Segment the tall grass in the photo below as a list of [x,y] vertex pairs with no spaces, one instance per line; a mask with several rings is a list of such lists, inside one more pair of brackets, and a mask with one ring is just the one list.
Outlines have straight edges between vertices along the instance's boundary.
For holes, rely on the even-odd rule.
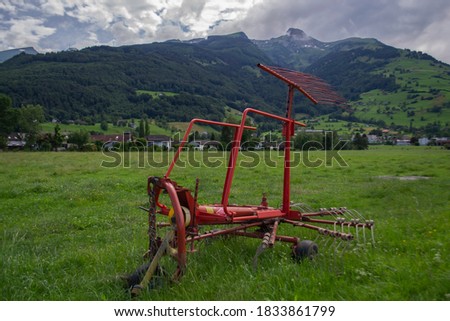
[[[292,199],[317,207],[345,206],[358,209],[362,214],[375,220],[376,247],[352,246],[343,254],[334,255],[332,242],[318,239],[320,255],[317,260],[296,264],[291,260],[289,245],[278,243],[260,256],[257,270],[253,269],[252,262],[259,240],[226,237],[198,243],[196,252],[188,255],[188,271],[178,284],[152,289],[142,295],[144,300],[448,300],[450,295],[449,238],[450,154],[446,150],[418,147],[383,147],[364,151],[344,151],[340,153],[349,166],[309,168],[301,164],[292,170]],[[164,168],[138,167],[138,153],[129,154],[131,160],[128,167],[103,168],[99,165],[108,158],[99,153],[1,153],[0,158],[0,230],[1,300],[128,300],[129,296],[116,276],[131,271],[142,263],[142,255],[146,249],[146,214],[136,208],[146,204],[146,176],[163,175]],[[233,185],[233,202],[241,204],[259,204],[263,192],[267,193],[270,206],[280,205],[282,169],[280,159],[272,155],[279,166],[272,169],[261,163],[254,168],[238,168]],[[200,178],[199,202],[206,203],[219,202],[225,168],[188,167],[174,170],[173,179],[192,189],[196,177]],[[281,233],[315,240],[317,234],[288,226],[280,226]],[[404,176],[424,176],[429,179],[405,181],[398,178]],[[323,153],[317,152],[312,158],[324,157]]]

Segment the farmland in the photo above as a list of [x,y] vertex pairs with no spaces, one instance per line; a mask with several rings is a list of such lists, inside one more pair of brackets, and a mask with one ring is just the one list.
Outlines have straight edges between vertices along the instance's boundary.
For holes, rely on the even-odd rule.
[[[295,153],[298,165],[292,169],[292,200],[305,202],[314,208],[347,206],[359,210],[364,216],[375,220],[375,246],[349,246],[346,252],[335,254],[332,242],[318,241],[320,254],[315,260],[298,264],[291,261],[289,245],[278,243],[260,256],[257,270],[253,269],[252,262],[259,240],[237,238],[221,238],[198,244],[198,251],[188,255],[188,269],[180,283],[149,290],[139,299],[148,300],[450,300],[449,232],[450,154],[446,150],[429,147],[383,147],[361,151],[341,151],[340,155],[347,166],[341,166],[323,151],[317,151],[309,155]],[[150,175],[163,175],[168,154],[157,153],[143,154],[136,153],[117,154],[121,163],[112,167],[114,157],[100,153],[39,153],[0,153],[0,228],[1,300],[128,300],[129,296],[118,279],[119,275],[133,270],[142,263],[142,255],[146,249],[146,214],[136,208],[146,205],[146,178]],[[263,192],[267,193],[269,205],[280,206],[282,161],[277,153],[259,153],[244,156],[233,183],[231,202],[242,204],[259,204]],[[196,154],[182,155],[204,161],[200,167],[191,162],[184,168],[175,168],[172,178],[186,187],[193,188],[195,178],[200,177],[199,203],[219,202],[226,161],[220,154]],[[316,240],[316,234],[282,225],[282,233]],[[316,163],[316,167],[306,166],[309,162],[328,158],[331,162]],[[204,166],[206,155],[208,160],[213,166]]]
[[395,77],[397,85],[401,86],[402,91],[387,92],[377,89],[361,94],[361,99],[353,105],[356,109],[355,115],[361,120],[382,120],[388,125],[392,123],[399,125],[408,126],[412,123],[414,127],[418,128],[424,126],[428,123],[439,122],[445,123],[450,115],[450,110],[445,107],[450,95],[450,93],[445,83],[449,78],[448,72],[442,68],[435,68],[435,63],[428,61],[422,61],[418,62],[407,59],[397,59],[385,66],[383,70],[377,71],[382,73],[386,77]]

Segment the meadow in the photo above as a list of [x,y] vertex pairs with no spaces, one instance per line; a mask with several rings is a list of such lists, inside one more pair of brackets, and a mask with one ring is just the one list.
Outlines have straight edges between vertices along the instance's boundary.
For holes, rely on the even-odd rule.
[[387,92],[377,89],[366,92],[361,95],[361,100],[353,106],[358,109],[355,114],[359,119],[367,121],[371,119],[384,121],[388,125],[392,123],[397,125],[410,126],[412,120],[413,127],[419,128],[429,123],[438,122],[446,123],[443,120],[449,119],[450,113],[450,109],[445,107],[445,102],[449,101],[450,96],[450,92],[446,83],[449,79],[448,73],[441,68],[437,69],[434,68],[435,64],[431,61],[425,60],[415,61],[407,59],[396,59],[378,71],[386,77],[395,76],[397,84],[403,88],[403,91],[397,90],[394,92]]
[[[289,245],[278,243],[260,256],[257,270],[253,269],[252,260],[260,240],[232,237],[197,243],[197,252],[188,255],[188,270],[179,283],[149,289],[138,300],[450,300],[449,230],[450,222],[450,155],[448,151],[433,147],[388,147],[382,146],[363,151],[340,151],[345,167],[319,150],[309,155],[296,153],[298,164],[292,170],[292,200],[304,202],[314,208],[343,206],[356,209],[366,217],[375,220],[375,245],[349,245],[347,251],[334,253],[335,248],[332,242],[318,239],[316,234],[297,228],[282,226],[282,232],[302,238],[317,239],[320,254],[315,260],[296,263],[291,260]],[[141,264],[147,241],[147,214],[137,208],[147,204],[146,177],[163,175],[166,164],[162,160],[172,156],[160,153],[140,154],[136,153],[119,154],[120,164],[114,167],[113,157],[101,153],[39,152],[0,153],[0,230],[1,300],[130,300],[118,276],[131,271]],[[281,199],[282,158],[276,153],[265,154],[261,152],[242,159],[241,167],[237,169],[232,191],[232,202],[243,204],[259,204],[263,192],[267,194],[270,206],[279,206]],[[218,154],[208,160],[215,166],[188,166],[175,169],[172,178],[186,187],[193,188],[196,176],[200,178],[199,203],[211,203],[220,201],[224,169]],[[199,153],[194,156],[201,160],[204,155]]]

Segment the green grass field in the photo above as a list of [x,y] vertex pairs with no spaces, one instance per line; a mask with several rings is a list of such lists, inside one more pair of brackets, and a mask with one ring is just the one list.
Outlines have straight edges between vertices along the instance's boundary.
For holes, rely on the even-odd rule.
[[[82,131],[93,132],[99,132],[105,134],[120,134],[128,131],[132,131],[132,129],[128,127],[115,126],[110,123],[108,124],[108,128],[105,132],[101,127],[99,122],[94,125],[89,125],[67,124],[59,124],[62,133],[66,133]],[[150,135],[171,135],[170,130],[162,128],[154,124],[155,123],[150,123]],[[41,124],[41,131],[45,133],[53,133],[56,125],[50,122],[45,123]],[[137,125],[139,125],[139,120],[135,120]]]
[[[216,239],[198,244],[198,251],[188,255],[188,270],[179,283],[145,292],[139,300],[450,300],[449,232],[450,206],[450,154],[447,150],[421,147],[378,147],[365,151],[342,151],[341,156],[349,166],[332,166],[306,167],[304,162],[292,169],[292,199],[317,207],[345,206],[359,210],[363,215],[376,221],[376,246],[350,246],[344,254],[333,255],[333,242],[318,241],[320,254],[316,260],[298,264],[291,261],[289,244],[278,243],[260,256],[257,271],[252,268],[253,257],[260,240],[233,238]],[[130,300],[117,276],[132,271],[141,264],[147,241],[146,213],[136,208],[146,204],[146,178],[150,175],[163,175],[164,168],[141,163],[151,156],[135,153],[122,155],[123,165],[112,168],[101,167],[102,162],[111,165],[112,157],[99,153],[0,153],[0,228],[1,300]],[[256,160],[265,158],[262,154],[252,154],[253,158],[243,158],[244,165],[254,162],[255,168],[243,166],[236,171],[231,202],[243,204],[259,204],[262,191],[267,193],[270,206],[280,205],[282,168],[283,160],[274,153],[269,155],[276,167],[270,168],[262,162],[257,164]],[[172,178],[192,189],[196,176],[200,178],[199,203],[219,202],[224,171],[223,167],[213,168],[188,166],[184,169],[176,168]],[[317,235],[299,228],[281,226],[281,232],[302,238],[315,239]],[[314,152],[309,160],[326,159],[324,152]],[[422,176],[428,179],[400,180],[405,176]],[[161,161],[161,154],[154,154],[155,161]]]
[[158,97],[165,96],[173,96],[178,95],[178,93],[165,91],[158,91],[140,90],[136,90],[136,94],[139,95],[145,94],[148,95],[152,96],[153,99],[160,98]]

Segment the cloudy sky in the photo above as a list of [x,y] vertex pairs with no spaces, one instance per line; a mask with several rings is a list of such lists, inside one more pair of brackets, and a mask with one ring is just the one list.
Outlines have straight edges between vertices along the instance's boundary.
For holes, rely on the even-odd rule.
[[114,46],[162,41],[170,39],[188,39],[206,36],[212,34],[226,34],[243,30],[251,39],[268,39],[282,35],[291,27],[302,29],[309,35],[321,41],[334,41],[349,37],[371,37],[396,47],[424,51],[445,62],[450,63],[450,0],[445,0],[0,0],[0,50],[32,46],[40,52],[65,50],[70,47],[82,48],[102,44]]

